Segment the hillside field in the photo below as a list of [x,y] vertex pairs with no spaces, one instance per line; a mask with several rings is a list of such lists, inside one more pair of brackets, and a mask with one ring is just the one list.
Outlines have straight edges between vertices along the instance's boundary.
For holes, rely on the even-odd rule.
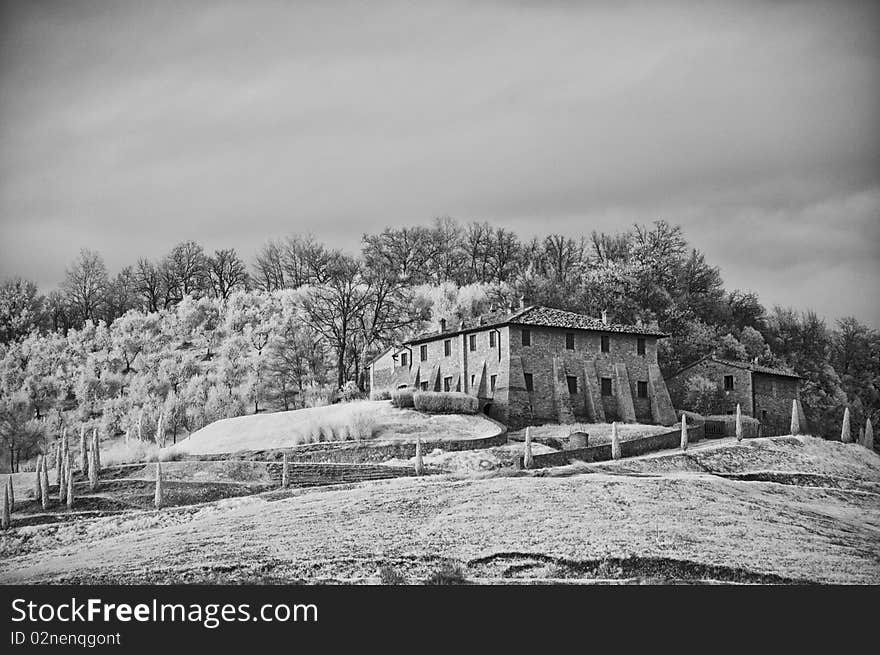
[[729,440],[705,443],[685,453],[673,451],[611,462],[469,477],[433,476],[310,489],[280,490],[160,511],[137,511],[46,526],[13,527],[3,538],[0,583],[173,583],[218,582],[297,583],[377,582],[379,567],[390,567],[411,582],[423,580],[448,558],[460,565],[468,581],[496,583],[585,582],[675,582],[880,583],[880,457],[856,445],[828,442],[810,437],[781,437],[737,442]]

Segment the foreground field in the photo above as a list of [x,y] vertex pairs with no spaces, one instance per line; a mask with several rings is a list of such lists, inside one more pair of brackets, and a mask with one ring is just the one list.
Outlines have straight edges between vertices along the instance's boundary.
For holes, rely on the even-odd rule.
[[194,433],[176,445],[165,450],[187,454],[204,454],[227,453],[243,450],[258,450],[290,447],[295,445],[317,441],[334,441],[352,437],[353,428],[368,427],[375,439],[415,439],[418,434],[423,440],[464,439],[493,435],[499,431],[498,426],[481,415],[429,415],[410,409],[393,408],[389,401],[362,401],[283,412],[245,416],[217,421]]
[[[689,453],[652,456],[599,465],[577,465],[516,476],[479,479],[412,478],[315,490],[277,491],[171,510],[135,512],[56,525],[15,528],[4,538],[0,583],[376,582],[378,567],[389,566],[412,583],[426,578],[447,557],[462,565],[466,578],[481,582],[594,581],[694,581],[880,583],[880,457],[857,446],[792,437],[707,444]],[[771,481],[747,478],[761,471],[788,472]]]

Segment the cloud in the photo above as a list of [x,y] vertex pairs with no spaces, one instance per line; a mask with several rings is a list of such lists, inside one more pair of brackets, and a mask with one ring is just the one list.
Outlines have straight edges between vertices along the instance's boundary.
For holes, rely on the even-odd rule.
[[662,217],[682,224],[690,240],[722,266],[728,286],[752,286],[767,302],[813,307],[830,318],[851,313],[880,325],[878,301],[865,298],[865,286],[877,287],[880,159],[877,7],[854,3],[651,3],[273,3],[33,3],[4,6],[0,44],[0,275],[23,274],[52,286],[81,245],[100,249],[113,269],[144,255],[159,256],[179,240],[195,238],[210,248],[233,245],[247,255],[268,237],[309,230],[335,245],[356,249],[361,233],[445,214],[508,225],[526,234],[614,229]]

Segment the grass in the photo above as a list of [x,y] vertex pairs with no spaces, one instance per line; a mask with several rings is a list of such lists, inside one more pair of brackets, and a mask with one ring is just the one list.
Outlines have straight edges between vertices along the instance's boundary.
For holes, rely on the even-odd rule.
[[[634,577],[708,579],[880,584],[880,562],[876,557],[880,507],[877,494],[826,487],[729,479],[705,472],[705,464],[732,473],[778,467],[877,482],[880,457],[857,446],[801,437],[713,443],[683,455],[648,456],[599,465],[585,465],[584,472],[566,477],[530,476],[459,480],[435,476],[228,499],[205,505],[105,516],[46,526],[12,528],[1,547],[0,583],[152,583],[209,580],[213,582],[375,580],[377,567],[389,564],[409,580],[428,580],[440,569],[444,558],[460,562],[469,579],[504,581],[512,577]],[[651,475],[626,470],[641,463]]]
[[229,453],[244,450],[257,450],[289,447],[302,444],[372,438],[393,440],[402,439],[414,440],[418,434],[423,440],[471,438],[494,434],[498,429],[495,424],[480,416],[442,415],[429,415],[410,409],[393,408],[390,401],[360,401],[348,403],[283,412],[245,416],[218,421],[194,433],[169,449],[176,453],[199,454]]

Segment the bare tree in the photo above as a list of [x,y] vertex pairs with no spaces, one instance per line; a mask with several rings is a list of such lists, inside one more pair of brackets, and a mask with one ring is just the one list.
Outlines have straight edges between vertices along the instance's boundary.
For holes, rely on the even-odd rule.
[[144,258],[140,258],[136,264],[133,273],[135,290],[142,300],[148,312],[158,312],[162,306],[164,298],[163,279],[160,267]]
[[78,257],[66,271],[66,277],[61,286],[71,309],[81,321],[94,320],[104,303],[108,285],[108,275],[103,259],[99,253],[86,249],[82,249]]
[[208,276],[212,291],[215,297],[226,300],[233,291],[247,289],[249,285],[249,276],[244,263],[239,257],[234,249],[222,249],[216,251],[212,257],[208,258],[207,263]]
[[189,295],[195,297],[202,295],[207,285],[207,259],[201,246],[193,241],[186,241],[175,246],[164,261],[163,272],[164,281],[168,288],[167,293],[172,303],[180,301],[184,296]]

